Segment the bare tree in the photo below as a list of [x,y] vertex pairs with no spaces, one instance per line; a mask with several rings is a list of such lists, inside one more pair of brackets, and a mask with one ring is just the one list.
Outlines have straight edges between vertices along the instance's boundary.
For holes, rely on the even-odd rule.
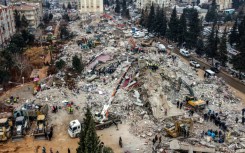
[[27,58],[22,55],[18,54],[15,54],[13,57],[14,61],[14,65],[19,71],[20,73],[19,78],[20,76],[20,80],[22,76],[24,71],[30,69],[31,67],[31,66]]

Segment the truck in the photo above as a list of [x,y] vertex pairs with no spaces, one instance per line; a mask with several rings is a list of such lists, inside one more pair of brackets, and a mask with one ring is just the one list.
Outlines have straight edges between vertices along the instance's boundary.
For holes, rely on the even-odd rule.
[[13,114],[15,119],[16,118],[20,116],[24,116],[24,117],[29,119],[27,120],[36,120],[38,115],[47,115],[49,107],[47,104],[43,106],[39,105],[36,105],[35,108],[31,108],[31,107],[25,105],[25,106],[20,109],[16,110],[15,109]]
[[10,119],[6,118],[1,118],[0,121],[0,140],[1,142],[6,141],[11,137],[11,135],[12,121]]
[[14,127],[13,132],[12,140],[19,139],[23,138],[26,134],[29,127],[29,120],[25,118],[27,117],[22,116],[20,116],[15,119],[15,123]]
[[79,135],[81,132],[82,126],[80,125],[82,125],[77,119],[75,120],[70,121],[68,129],[68,133],[71,138],[79,137]]
[[[79,137],[80,134],[83,127],[81,122],[78,119],[70,121],[68,128],[68,133],[71,138],[75,138]],[[113,118],[113,119],[111,118],[106,121],[102,122],[96,122],[95,120],[95,126],[96,130],[104,130],[102,129],[107,128],[116,123],[116,124],[121,123],[122,123],[120,118],[116,117],[118,118]]]
[[42,137],[46,138],[45,135],[46,137],[46,133],[48,133],[47,126],[46,116],[44,115],[38,115],[37,118],[37,123],[33,133],[34,138],[37,138]]

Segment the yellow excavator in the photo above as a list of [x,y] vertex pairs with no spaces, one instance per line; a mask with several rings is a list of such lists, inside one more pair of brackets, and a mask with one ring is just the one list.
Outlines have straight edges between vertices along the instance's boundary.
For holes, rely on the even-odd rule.
[[181,87],[181,83],[182,84],[188,89],[189,93],[190,94],[186,96],[186,100],[187,104],[188,104],[194,108],[197,109],[204,109],[206,105],[205,101],[203,100],[197,99],[194,95],[194,93],[192,89],[185,81],[180,78],[178,79],[178,83],[177,90],[179,91]]
[[186,130],[191,131],[192,131],[193,127],[193,123],[192,119],[188,118],[180,120],[179,120],[174,123],[176,124],[169,125],[165,125],[167,126],[163,129],[167,132],[167,134],[170,136],[174,138],[184,135],[184,133]]
[[6,141],[11,137],[11,133],[12,121],[7,118],[1,118],[0,121],[0,141]]
[[47,130],[47,123],[46,116],[44,115],[38,115],[37,118],[37,124],[35,130],[34,128],[34,132],[33,134],[34,138],[38,138],[43,137],[45,138],[45,133],[49,132]]

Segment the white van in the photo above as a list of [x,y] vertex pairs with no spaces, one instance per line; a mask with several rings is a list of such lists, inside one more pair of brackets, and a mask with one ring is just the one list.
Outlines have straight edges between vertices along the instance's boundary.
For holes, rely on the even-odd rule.
[[186,57],[189,57],[190,55],[189,51],[188,51],[184,49],[180,49],[180,54]]
[[215,72],[211,71],[213,70],[208,69],[206,70],[205,71],[204,77],[206,77],[215,76]]

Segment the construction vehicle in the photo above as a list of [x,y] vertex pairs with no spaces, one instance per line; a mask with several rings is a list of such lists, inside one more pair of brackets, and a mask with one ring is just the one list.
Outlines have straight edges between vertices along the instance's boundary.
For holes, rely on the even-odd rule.
[[190,95],[188,95],[186,96],[186,100],[187,104],[188,104],[193,107],[197,110],[198,109],[204,109],[206,105],[205,101],[203,100],[198,100],[194,95],[194,93],[192,89],[185,81],[180,78],[178,80],[178,85],[177,90],[179,91],[181,87],[182,83],[188,90]]
[[47,132],[48,132],[47,129],[47,123],[45,115],[38,115],[37,118],[37,124],[35,130],[34,128],[34,132],[33,134],[34,138],[43,137],[45,137]]
[[79,135],[81,132],[82,127],[81,124],[78,120],[73,120],[69,123],[68,134],[69,134],[71,138],[79,137]]
[[186,132],[192,131],[193,127],[193,123],[192,119],[188,118],[186,119],[184,119],[176,121],[175,124],[167,124],[164,129],[168,135],[174,138],[185,135],[185,131]]
[[0,141],[7,141],[11,136],[12,121],[10,119],[6,118],[1,118],[0,121]]
[[[96,124],[96,128],[97,130],[101,130],[105,128],[107,128],[114,124],[122,123],[122,122],[119,116],[111,113],[109,115],[109,111],[108,111],[114,98],[124,79],[131,66],[132,65],[128,66],[126,70],[123,74],[119,80],[119,81],[116,88],[114,90],[111,96],[107,105],[104,105],[102,110],[101,113],[96,112],[93,116]],[[77,120],[72,120],[69,124],[68,133],[70,136],[71,137],[77,137],[81,131],[81,123]]]
[[32,104],[30,104],[30,106],[28,104],[24,105],[21,109],[17,110],[15,110],[13,115],[15,119],[16,118],[20,116],[24,116],[24,117],[29,119],[27,120],[36,120],[38,115],[42,115],[42,114],[46,116],[48,113],[49,106],[47,104],[43,106],[39,105],[35,105],[35,108],[32,108]]
[[[96,130],[104,130],[102,129],[107,128],[114,124],[122,123],[121,118],[120,120],[119,116],[109,114],[108,118],[107,118],[102,121],[101,119],[102,115],[101,114],[99,115],[100,114],[95,114],[94,116],[95,122],[95,126]],[[71,138],[79,137],[79,135],[81,132],[82,127],[82,123],[78,120],[77,119],[75,120],[70,121],[68,129],[68,133]]]
[[22,116],[20,116],[16,118],[15,121],[15,127],[14,125],[12,140],[19,139],[23,138],[26,134],[29,127],[29,120],[25,118],[27,117]]

